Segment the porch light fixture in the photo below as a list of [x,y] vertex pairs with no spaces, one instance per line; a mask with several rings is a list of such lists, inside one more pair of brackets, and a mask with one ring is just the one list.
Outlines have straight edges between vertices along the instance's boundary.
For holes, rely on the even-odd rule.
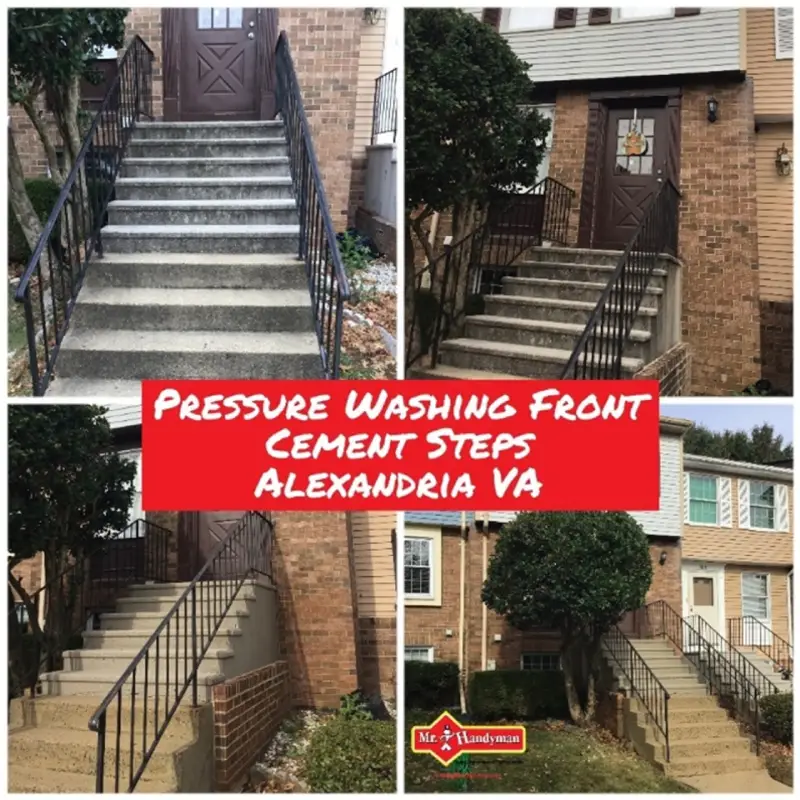
[[363,15],[363,19],[367,24],[376,25],[382,17],[382,9],[378,8],[364,8]]
[[792,172],[792,158],[784,143],[779,147],[777,148],[775,162],[777,174],[782,177],[790,176]]
[[659,565],[663,566],[666,563],[667,559],[667,552],[663,550],[660,554],[659,559]]
[[707,110],[708,114],[707,118],[710,123],[713,123],[717,121],[718,105],[718,101],[711,95],[707,100]]

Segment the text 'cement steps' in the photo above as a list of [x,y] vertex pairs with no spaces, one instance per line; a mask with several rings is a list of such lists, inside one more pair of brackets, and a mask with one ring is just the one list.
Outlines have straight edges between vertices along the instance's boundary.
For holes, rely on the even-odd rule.
[[[621,252],[548,247],[531,249],[514,266],[517,275],[503,277],[501,293],[483,296],[483,313],[467,316],[461,335],[440,343],[438,363],[434,369],[418,368],[414,370],[415,376],[425,378],[476,379],[506,377],[559,379],[618,262]],[[651,360],[651,345],[656,329],[666,278],[665,269],[656,269],[648,287],[624,350],[622,361],[622,378],[630,378]],[[598,331],[602,338],[611,339],[617,335],[617,328],[606,326]]]
[[108,208],[107,223],[101,232],[103,256],[92,259],[61,349],[49,394],[67,396],[138,394],[138,381],[150,378],[317,378],[322,373],[305,271],[297,256],[299,226],[282,123],[276,122],[139,123],[135,129]]

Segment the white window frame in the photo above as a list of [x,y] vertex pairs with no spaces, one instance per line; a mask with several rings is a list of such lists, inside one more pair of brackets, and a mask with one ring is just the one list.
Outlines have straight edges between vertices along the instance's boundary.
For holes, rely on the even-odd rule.
[[[403,540],[403,589],[406,606],[442,607],[442,542],[443,536],[441,526],[418,525],[406,525]],[[427,596],[419,594],[405,594],[405,541],[411,539],[425,539],[430,540],[431,568],[431,594]]]
[[[509,7],[502,9],[500,29],[500,33],[519,33],[531,31],[541,31],[554,29],[555,25],[555,21],[556,7],[550,8],[531,6],[521,6],[513,8]],[[549,12],[549,23],[545,25],[518,27],[510,27],[511,13],[514,10],[533,10],[545,12]]]
[[[434,646],[409,645],[404,646],[404,661],[409,662],[432,663],[434,662]],[[409,651],[418,651],[420,652],[425,651],[425,658],[409,658]]]
[[[766,589],[767,615],[764,619],[768,620],[771,628],[773,621],[772,617],[771,594],[771,576],[769,572],[761,572],[753,570],[742,571],[740,581],[742,617],[747,616],[756,616],[754,615],[745,615],[744,602],[745,595],[744,588],[745,576],[749,575],[762,576],[766,577]],[[763,618],[755,617],[758,620]]]
[[[720,488],[720,481],[718,476],[698,473],[689,472],[689,483],[687,500],[688,506],[687,513],[689,525],[699,527],[721,527]],[[714,481],[716,488],[716,521],[713,523],[692,521],[691,506],[692,497],[691,492],[692,478],[710,480]],[[711,501],[702,501],[706,503]]]
[[654,13],[651,9],[647,9],[648,13],[641,15],[625,17],[622,15],[623,9],[618,7],[612,9],[612,23],[620,24],[635,23],[654,20],[672,19],[675,15],[675,8],[670,8],[663,13]]
[[[122,450],[118,452],[119,456],[125,460],[132,462],[136,465],[136,473],[134,477],[134,498],[129,513],[128,520],[126,527],[130,525],[137,519],[145,519],[145,513],[142,507],[142,452],[141,448],[134,448],[136,449]],[[135,531],[131,533],[135,536]]]
[[[786,60],[793,59],[793,7],[788,8],[774,8],[773,14],[774,16],[775,55],[775,60]],[[791,20],[792,30],[792,47],[787,51],[782,50],[780,43],[779,21],[781,18],[781,12]]]
[[[748,487],[749,493],[748,501],[749,505],[750,522],[749,529],[758,531],[778,533],[778,485],[772,481],[754,480],[750,479]],[[753,506],[753,488],[754,484],[761,484],[773,487],[773,504],[772,508],[773,514],[773,527],[765,527],[759,526],[754,523],[753,508],[766,508],[766,506]]]
[[[520,670],[535,672],[556,672],[562,670],[561,658],[560,653],[554,652],[526,652],[521,654],[520,659]],[[525,669],[525,658],[532,659],[555,659],[557,666],[553,669],[550,668],[546,669],[542,667]]]

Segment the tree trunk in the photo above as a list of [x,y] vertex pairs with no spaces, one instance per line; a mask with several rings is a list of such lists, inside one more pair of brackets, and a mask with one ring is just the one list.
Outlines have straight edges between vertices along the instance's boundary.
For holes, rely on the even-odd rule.
[[22,230],[31,252],[35,250],[42,233],[42,225],[26,192],[24,174],[13,131],[9,128],[8,144],[9,158],[9,196],[12,207]]
[[576,670],[580,670],[580,657],[576,661],[575,644],[569,641],[562,649],[562,663],[567,701],[571,719],[577,725],[583,726],[586,722],[585,711],[582,704],[578,685],[576,685]]
[[23,107],[35,129],[44,148],[50,170],[52,180],[62,186],[66,176],[62,171],[58,162],[58,158],[56,148],[46,123],[38,112],[35,103],[35,98],[27,98],[22,104]]

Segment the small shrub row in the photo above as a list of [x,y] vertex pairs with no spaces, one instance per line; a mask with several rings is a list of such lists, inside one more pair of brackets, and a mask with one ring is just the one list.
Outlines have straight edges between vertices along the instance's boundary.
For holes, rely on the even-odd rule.
[[405,664],[405,708],[436,711],[459,705],[459,669],[457,663],[447,662],[437,662],[433,663],[410,661]]
[[471,715],[476,721],[514,720],[565,719],[569,718],[563,674],[559,672],[540,672],[517,670],[480,671],[471,676],[468,691],[468,702]]
[[760,702],[760,714],[762,730],[768,735],[782,744],[789,745],[793,743],[793,693],[781,693],[763,697]]

